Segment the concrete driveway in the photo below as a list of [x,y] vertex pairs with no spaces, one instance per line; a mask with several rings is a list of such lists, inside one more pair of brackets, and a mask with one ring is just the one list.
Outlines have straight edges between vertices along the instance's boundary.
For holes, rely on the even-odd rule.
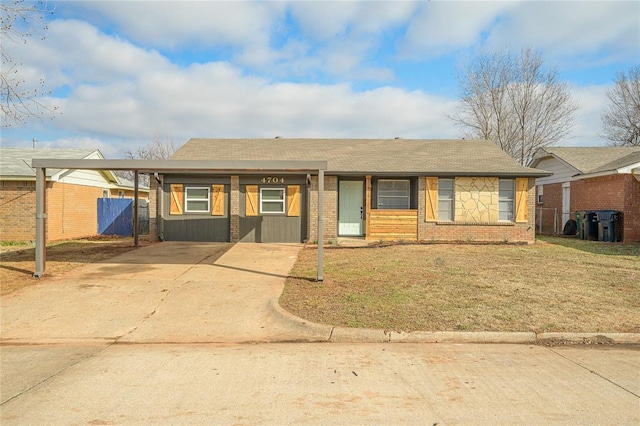
[[135,250],[100,263],[91,264],[1,299],[1,317],[0,334],[4,343],[116,342],[163,343],[277,341],[328,340],[331,327],[301,323],[282,313],[277,303],[286,278],[302,248],[301,244],[241,244],[164,242]]

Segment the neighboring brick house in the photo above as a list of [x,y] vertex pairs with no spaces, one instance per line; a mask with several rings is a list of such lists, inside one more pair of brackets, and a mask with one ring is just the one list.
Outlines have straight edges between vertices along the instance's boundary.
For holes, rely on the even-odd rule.
[[[575,219],[575,212],[585,210],[614,210],[622,212],[621,224],[623,242],[640,242],[640,147],[549,147],[538,150],[530,166],[552,172],[552,175],[536,179],[537,195],[537,207],[550,212],[555,208],[558,212],[558,223],[560,232],[569,219]],[[553,214],[543,214],[543,229],[552,229]]]
[[[132,198],[134,193],[132,183],[118,177],[109,171],[71,170],[61,170],[49,169],[47,173],[47,240],[51,241],[92,236],[97,234],[97,199],[121,197]],[[99,150],[91,149],[42,149],[0,148],[0,241],[30,241],[35,239],[35,174],[30,161],[35,158],[58,159],[104,159]],[[143,197],[147,197],[148,189],[143,189]]]
[[[170,160],[217,160],[224,161],[255,160],[259,161],[280,160],[327,161],[324,183],[324,239],[331,240],[341,237],[357,237],[369,240],[535,242],[534,178],[548,174],[543,171],[521,166],[491,141],[459,140],[353,139],[276,139],[191,139],[172,156]],[[152,223],[156,223],[158,237],[163,240],[204,241],[292,242],[315,241],[318,237],[318,180],[316,175],[291,172],[263,174],[258,169],[230,173],[161,173],[151,182],[150,209]]]

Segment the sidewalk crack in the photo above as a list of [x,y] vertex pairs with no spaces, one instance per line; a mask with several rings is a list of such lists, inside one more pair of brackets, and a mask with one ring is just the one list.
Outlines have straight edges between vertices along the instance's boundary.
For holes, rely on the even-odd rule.
[[636,397],[640,399],[640,395],[639,395],[632,391],[617,383],[603,375],[585,366],[578,362],[573,360],[566,356],[556,351],[551,348],[546,348],[550,351],[566,360],[599,377],[619,388]]
[[118,343],[123,338],[132,334],[133,333],[150,318],[155,315],[157,311],[160,306],[169,296],[172,292],[176,290],[181,288],[191,281],[185,281],[176,287],[170,290],[166,289],[161,291],[166,294],[162,297],[161,297],[157,304],[154,306],[152,311],[148,313],[142,318],[138,324],[137,324],[131,329],[125,333],[115,338],[114,343]]
[[66,366],[60,370],[53,373],[49,376],[35,384],[21,391],[4,401],[0,402],[0,407],[11,401],[29,392],[35,388],[47,382],[53,378],[83,362],[90,358],[94,357],[99,354],[103,352],[115,344],[115,341],[106,345],[100,349],[85,356],[79,359],[75,362],[71,364]]

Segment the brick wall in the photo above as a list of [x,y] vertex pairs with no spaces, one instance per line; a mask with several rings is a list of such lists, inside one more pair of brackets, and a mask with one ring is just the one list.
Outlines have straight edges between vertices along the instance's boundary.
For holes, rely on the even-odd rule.
[[97,234],[97,199],[102,197],[102,189],[94,187],[75,185],[56,182],[47,191],[47,240],[51,241],[92,236]]
[[[337,238],[338,222],[338,205],[338,180],[337,176],[325,176],[324,190],[324,223],[323,232],[325,241]],[[311,176],[311,188],[309,206],[310,211],[309,214],[309,234],[311,242],[317,241],[318,235],[318,178],[317,176]]]
[[35,239],[35,181],[2,181],[0,184],[0,240],[5,241],[30,241]]
[[230,183],[230,230],[230,242],[238,242],[240,239],[240,180],[239,176],[231,176]]
[[[97,199],[102,196],[102,189],[93,187],[68,184],[57,182],[47,182],[47,240],[51,241],[92,236],[97,234]],[[35,181],[20,182],[4,181],[0,190],[0,238],[4,241],[31,241],[35,239]]]
[[161,210],[159,210],[158,193],[158,184],[154,177],[151,176],[149,184],[149,235],[148,237],[152,240],[159,240],[159,227],[158,220],[159,214]]
[[[483,225],[430,223],[425,221],[425,180],[421,178],[418,185],[418,239],[423,240],[454,241],[465,241],[522,242],[531,243],[535,242],[535,202],[534,179],[529,179],[528,208],[528,223],[492,224]],[[337,223],[338,179],[334,176],[325,176],[324,235],[326,240],[337,238]],[[310,203],[310,237],[311,241],[317,240],[317,177],[312,177]]]
[[[563,227],[562,218],[562,183],[546,184],[543,189],[543,203],[536,203],[536,207],[545,209],[541,214],[538,211],[538,220],[541,219],[542,225],[542,234],[552,234],[555,232],[554,227],[554,215],[556,215],[558,233],[562,234]],[[570,217],[575,220],[573,213]],[[557,209],[554,213],[553,209]]]
[[622,222],[623,242],[635,242],[640,241],[640,183],[631,174],[618,174],[579,180],[571,182],[571,212],[578,210],[617,210],[623,212]]

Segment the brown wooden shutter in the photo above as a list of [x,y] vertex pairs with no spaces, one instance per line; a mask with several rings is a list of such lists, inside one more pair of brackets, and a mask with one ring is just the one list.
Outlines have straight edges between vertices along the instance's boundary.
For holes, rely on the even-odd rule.
[[515,191],[515,210],[516,208],[515,221],[518,222],[528,222],[528,178],[517,178],[515,182],[516,186]]
[[183,185],[179,184],[170,184],[170,215],[179,215],[183,214]]
[[300,185],[287,185],[287,216],[300,216]]
[[258,185],[245,185],[245,216],[258,216]]
[[426,177],[426,200],[425,221],[438,221],[438,177]]
[[212,185],[212,205],[211,212],[212,216],[224,216],[224,211],[225,207],[224,200],[225,195],[224,190],[224,185]]

